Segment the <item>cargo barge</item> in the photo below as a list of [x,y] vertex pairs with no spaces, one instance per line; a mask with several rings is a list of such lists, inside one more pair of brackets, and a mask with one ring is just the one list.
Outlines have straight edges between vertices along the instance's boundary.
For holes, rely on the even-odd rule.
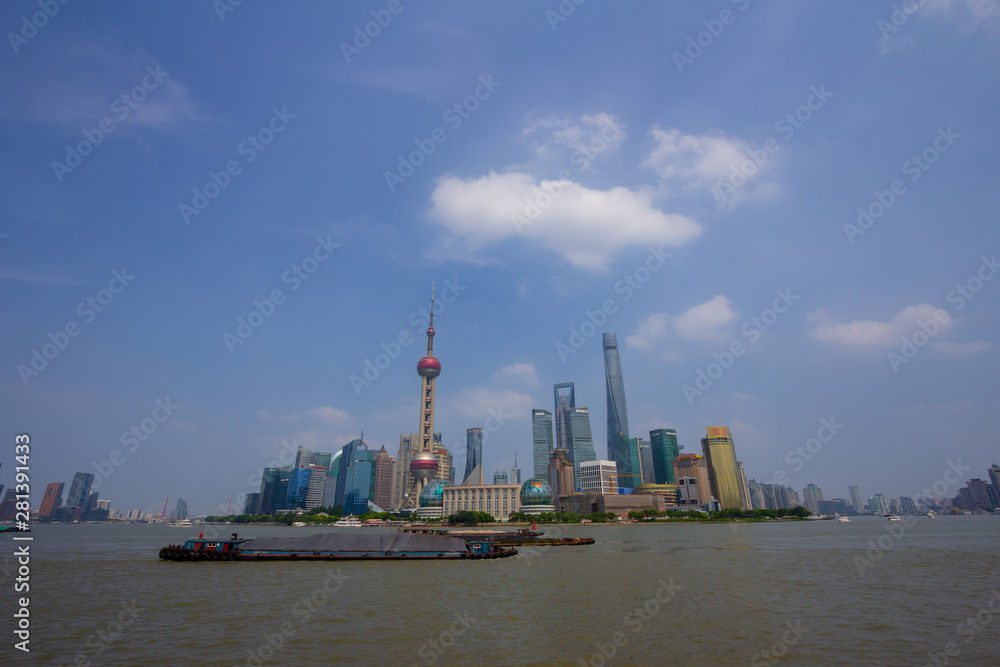
[[229,540],[195,538],[188,540],[181,545],[168,545],[159,551],[160,560],[189,561],[358,560],[472,560],[506,558],[517,554],[517,549],[501,547],[488,538],[468,540],[464,538],[426,533],[401,532],[396,533],[362,534],[329,533],[290,538],[274,537],[239,539],[235,533]]

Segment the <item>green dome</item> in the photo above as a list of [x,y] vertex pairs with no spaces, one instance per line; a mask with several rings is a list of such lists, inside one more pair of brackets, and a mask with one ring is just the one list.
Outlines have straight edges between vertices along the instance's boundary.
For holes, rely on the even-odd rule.
[[552,497],[552,491],[547,481],[537,478],[533,478],[523,483],[520,492],[520,502],[522,506],[547,506],[551,505]]
[[443,490],[445,486],[453,484],[450,480],[434,479],[427,483],[422,490],[419,497],[419,505],[422,508],[435,507],[443,507]]

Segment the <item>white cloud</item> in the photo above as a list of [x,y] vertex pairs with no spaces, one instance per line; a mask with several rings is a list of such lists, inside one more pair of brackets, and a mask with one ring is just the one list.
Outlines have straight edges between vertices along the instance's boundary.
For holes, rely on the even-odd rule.
[[636,333],[625,337],[626,344],[631,347],[636,347],[644,351],[651,351],[668,338],[671,319],[667,313],[654,313],[645,319],[640,325]]
[[[920,330],[919,323],[931,321],[940,328],[936,335],[946,332],[953,322],[950,317],[942,324],[934,318],[942,310],[929,304],[921,304],[904,308],[890,321],[857,320],[843,323],[823,324],[813,329],[810,334],[815,340],[850,347],[864,348],[887,347],[898,345],[902,336],[911,336],[915,332]],[[808,320],[813,322],[822,321],[828,317],[823,310],[809,314]]]
[[[626,126],[614,115],[602,112],[591,115],[582,115],[577,122],[566,116],[551,115],[541,119],[534,119],[529,116],[523,135],[527,136],[542,131],[551,131],[550,136],[552,142],[574,150],[573,164],[583,170],[591,169],[593,159],[602,154],[616,151],[626,138]],[[536,146],[536,153],[543,156],[550,152],[549,145],[544,142]]]
[[536,369],[533,363],[517,363],[511,365],[505,366],[495,373],[493,377],[500,378],[512,378],[529,385],[534,386],[539,385]]
[[431,217],[447,229],[447,234],[434,245],[435,257],[483,262],[479,255],[488,246],[518,236],[554,251],[576,266],[604,271],[615,253],[631,245],[678,247],[701,234],[701,227],[691,219],[679,214],[667,214],[653,207],[651,192],[618,187],[605,190],[591,190],[570,180],[536,182],[531,176],[523,173],[491,174],[469,179],[446,177],[439,181],[432,195]]
[[731,300],[721,295],[716,295],[713,299],[690,309],[677,318],[674,324],[674,329],[678,336],[691,340],[721,340],[725,339],[724,327],[736,319],[737,315],[733,310]]

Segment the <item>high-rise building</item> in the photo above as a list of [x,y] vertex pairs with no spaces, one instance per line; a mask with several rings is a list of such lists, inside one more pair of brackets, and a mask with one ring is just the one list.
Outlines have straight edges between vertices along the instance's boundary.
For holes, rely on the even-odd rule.
[[738,479],[740,486],[741,497],[743,504],[743,509],[750,510],[756,509],[752,501],[750,494],[744,469],[743,463],[738,461],[737,464]]
[[569,410],[575,407],[575,389],[573,381],[566,383],[559,383],[554,385],[554,404],[555,436],[554,448],[561,448],[571,452],[570,437],[570,431]]
[[569,459],[569,451],[560,447],[552,450],[546,478],[554,498],[558,498],[558,496],[572,494],[575,489],[574,471],[572,463]]
[[849,492],[854,511],[858,513],[865,513],[865,508],[858,486],[849,486]]
[[315,464],[311,464],[305,468],[310,471],[308,486],[305,502],[305,509],[310,510],[324,506],[325,489],[328,479],[328,472],[326,467],[320,466]]
[[869,497],[868,504],[872,513],[880,515],[885,515],[889,514],[889,504],[888,499],[884,494],[876,493],[873,497]]
[[678,446],[676,430],[662,428],[650,431],[650,437],[654,483],[659,484],[675,484],[674,463],[679,454],[681,447]]
[[180,520],[184,520],[188,518],[188,510],[187,503],[182,498],[178,498],[175,508],[171,513],[170,519],[175,521]]
[[616,464],[618,472],[618,478],[620,489],[635,489],[643,483],[642,455],[640,448],[640,438],[631,438],[626,441],[624,446],[618,447]]
[[581,490],[583,494],[612,495],[617,493],[617,470],[614,462],[606,460],[583,461],[580,466]]
[[259,514],[260,492],[247,493],[244,504],[243,514],[248,515],[255,515]]
[[705,460],[708,466],[709,480],[712,494],[723,509],[729,508],[744,509],[738,466],[733,440],[728,427],[707,427],[707,437],[701,440]]
[[580,472],[579,467],[582,462],[596,460],[596,455],[594,450],[591,426],[589,418],[589,410],[585,407],[574,407],[569,409],[569,440],[570,444],[569,457],[574,469],[574,489],[580,488]]
[[641,468],[642,484],[648,484],[655,483],[655,475],[651,443],[640,437],[636,437],[639,454]]
[[74,476],[66,502],[67,506],[73,508],[83,508],[95,477],[93,473],[77,472]]
[[[678,454],[674,462],[674,472],[680,493],[681,478],[694,479],[700,502],[691,504],[707,504],[712,497],[712,494],[707,463],[703,456],[693,453]],[[691,482],[686,482],[685,485],[691,485]]]
[[508,484],[507,473],[503,471],[495,471],[493,478],[493,485],[504,485]]
[[290,471],[286,495],[286,507],[290,509],[304,509],[308,493],[309,483],[311,472],[309,468],[298,468]]
[[393,499],[393,485],[395,478],[396,459],[389,454],[383,445],[374,457],[375,467],[375,488],[373,496],[373,502],[382,509],[388,510],[392,507]]
[[299,446],[296,453],[296,458],[293,468],[306,468],[316,463],[316,454],[307,448]]
[[510,483],[521,484],[521,473],[520,469],[517,465],[517,458],[515,452],[515,458],[514,465],[511,470],[510,477]]
[[603,347],[606,378],[607,412],[607,460],[612,460],[618,463],[622,457],[618,452],[622,449],[628,449],[629,431],[624,386],[619,353],[615,333],[603,333]]
[[257,510],[257,514],[268,515],[272,515],[284,505],[284,498],[279,499],[277,488],[278,486],[281,472],[280,468],[265,467],[262,473],[262,477]]
[[818,501],[823,499],[822,490],[814,484],[810,483],[805,488],[803,491],[803,501],[806,508],[814,514],[820,514],[820,511]]
[[[396,461],[396,468],[391,507],[395,509],[406,508],[413,509],[415,500],[411,496],[415,479],[410,470],[410,464],[413,457],[417,452],[413,443],[419,442],[419,433],[401,434],[398,455]],[[452,463],[452,456],[445,447],[441,446],[441,433],[434,433],[434,456],[438,463],[438,469],[434,478],[453,482],[454,470]]]
[[482,428],[467,428],[466,459],[466,463],[465,472],[463,476],[463,481],[468,478],[476,467],[482,464],[482,451],[483,435]]
[[901,496],[899,499],[901,513],[906,514],[917,514],[917,509],[916,504],[913,499],[909,497]]
[[62,500],[64,485],[62,482],[48,483],[39,511],[39,518],[44,519],[51,518],[62,504]]
[[543,478],[547,477],[548,464],[550,453],[553,448],[553,416],[549,411],[542,409],[532,409],[532,418],[533,458],[533,476],[537,478]]
[[987,489],[987,484],[982,479],[974,478],[966,482],[970,497],[975,510],[989,510],[994,508]]
[[765,496],[764,489],[766,485],[759,483],[753,479],[747,480],[750,508],[755,509],[774,509],[769,505]]
[[0,504],[0,521],[13,521],[16,515],[16,490],[12,488],[7,490],[6,494]]

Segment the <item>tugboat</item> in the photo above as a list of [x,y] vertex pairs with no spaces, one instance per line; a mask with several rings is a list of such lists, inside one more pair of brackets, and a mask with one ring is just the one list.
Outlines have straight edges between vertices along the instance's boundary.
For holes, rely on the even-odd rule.
[[291,538],[276,537],[249,539],[241,539],[234,533],[229,540],[207,539],[200,538],[188,540],[182,545],[169,545],[159,550],[160,559],[177,561],[200,560],[254,561],[271,560],[335,560],[494,559],[511,557],[518,553],[515,548],[502,548],[489,539],[467,540],[463,538],[423,533],[400,532],[394,533],[363,534],[343,533],[330,533]]

